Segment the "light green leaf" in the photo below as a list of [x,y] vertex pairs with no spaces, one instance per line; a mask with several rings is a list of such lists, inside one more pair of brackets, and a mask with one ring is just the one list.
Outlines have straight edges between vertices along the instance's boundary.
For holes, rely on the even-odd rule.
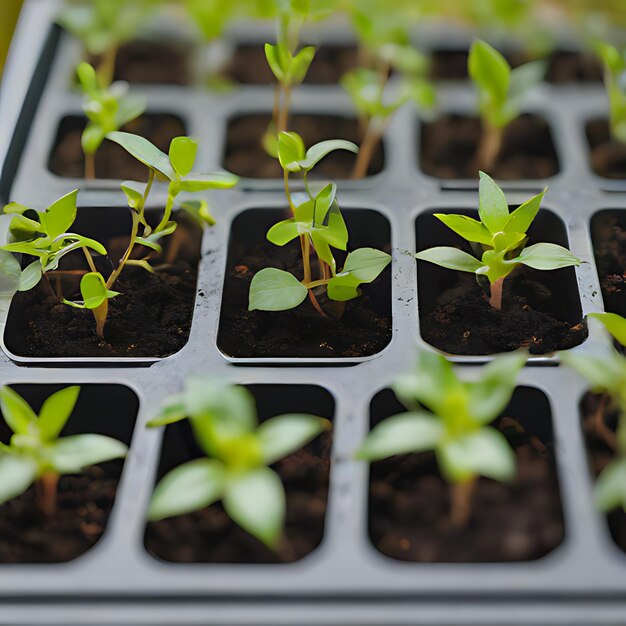
[[171,181],[176,179],[176,174],[171,164],[168,156],[146,139],[140,136],[129,133],[118,131],[107,133],[106,137],[119,145],[135,158],[145,165],[155,170]]
[[626,346],[626,318],[614,313],[592,313],[588,315],[588,317],[599,320],[603,324],[606,329],[621,345]]
[[286,70],[280,50],[279,46],[266,43],[264,47],[265,55],[271,70],[276,78],[281,83],[285,81],[286,75]]
[[281,246],[285,245],[300,235],[300,225],[293,219],[284,220],[272,226],[266,236],[269,241],[277,246]]
[[304,80],[315,55],[316,49],[310,45],[301,49],[291,60],[288,76],[289,83],[293,85],[301,84]]
[[568,250],[556,244],[550,243],[538,243],[525,248],[514,261],[516,261],[538,270],[552,270],[570,266],[578,266],[581,260],[576,257]]
[[332,300],[341,302],[353,299],[359,296],[358,288],[361,283],[360,280],[348,273],[347,274],[335,275],[327,284],[327,295]]
[[415,257],[419,260],[427,261],[449,269],[460,271],[475,273],[482,267],[482,263],[469,254],[456,248],[443,246],[428,249],[416,254]]
[[183,400],[182,395],[178,395],[168,399],[167,405],[162,407],[158,416],[148,421],[146,425],[149,428],[153,428],[160,427],[181,421],[188,417],[187,408]]
[[76,217],[76,203],[78,191],[77,189],[70,192],[56,201],[47,208],[45,212],[40,213],[39,217],[45,233],[52,239],[68,231]]
[[623,382],[626,371],[622,357],[615,352],[606,351],[580,354],[572,351],[558,353],[562,361],[568,366],[574,369],[589,382],[593,392],[617,391],[623,388]]
[[22,279],[22,270],[20,264],[11,252],[0,248],[0,293],[12,294],[19,289]]
[[465,215],[443,214],[434,214],[434,216],[456,233],[468,241],[491,245],[492,241],[492,235],[486,227],[479,221]]
[[73,411],[80,392],[80,386],[69,386],[53,394],[46,399],[39,414],[39,421],[38,423],[42,438],[49,441],[58,437]]
[[84,275],[81,280],[80,285],[81,294],[83,298],[84,307],[88,309],[96,309],[108,298],[112,297],[112,294],[117,295],[117,292],[112,292],[107,289],[104,279],[100,273],[95,272],[91,272]]
[[303,302],[308,293],[307,288],[290,273],[274,268],[265,268],[255,274],[250,285],[249,300],[249,310],[281,311],[294,308]]
[[536,216],[540,208],[541,203],[547,190],[547,187],[544,191],[534,196],[525,202],[512,212],[504,229],[508,233],[514,232],[519,233],[526,233]]
[[54,469],[61,474],[79,473],[86,467],[108,461],[125,457],[128,449],[125,444],[113,438],[97,434],[81,434],[58,439],[52,446],[50,457]]
[[509,65],[502,55],[486,42],[479,39],[474,42],[471,47],[468,59],[468,71],[471,78],[479,88],[484,90],[491,94],[491,98],[497,102],[503,102],[506,98],[509,87],[511,70]]
[[172,166],[179,176],[183,177],[188,175],[191,171],[195,162],[198,145],[197,142],[188,137],[182,136],[172,138],[169,149],[169,158]]
[[143,199],[146,188],[146,183],[142,183],[133,181],[124,181],[121,185],[122,190],[126,196],[129,207],[135,209],[139,207]]
[[8,454],[0,454],[0,476],[3,478],[0,481],[0,505],[24,493],[33,483],[37,476],[37,464],[31,459],[26,457]]
[[177,191],[182,192],[195,192],[213,189],[229,189],[236,185],[239,179],[237,176],[228,172],[211,172],[206,174],[192,173],[189,178],[176,183]]
[[187,200],[180,203],[180,207],[198,222],[201,227],[208,226],[212,226],[217,222],[210,211],[208,203],[204,200]]
[[529,62],[511,70],[510,77],[510,83],[508,93],[510,99],[518,99],[530,90],[534,86],[542,82],[546,73],[548,65],[546,61],[542,60]]
[[278,158],[282,168],[291,172],[297,172],[301,170],[299,162],[305,158],[305,146],[303,140],[297,133],[291,132],[280,132],[278,138]]
[[276,548],[283,528],[286,508],[284,488],[278,475],[268,468],[262,467],[242,475],[231,477],[226,489],[223,499],[224,508],[233,521],[259,540],[272,549]]
[[12,431],[17,434],[28,434],[33,431],[38,431],[38,418],[28,403],[16,392],[11,388],[7,386],[3,386],[0,390],[0,407],[4,420]]
[[318,143],[312,146],[306,151],[306,155],[304,159],[299,160],[299,164],[301,168],[307,171],[311,169],[326,156],[332,152],[338,150],[344,150],[357,153],[360,148],[352,142],[344,140],[327,140]]
[[484,172],[479,172],[480,179],[479,186],[479,216],[482,222],[492,234],[504,231],[509,219],[509,213],[508,204],[504,194],[492,178]]
[[137,94],[130,94],[118,100],[118,109],[115,114],[114,123],[117,128],[120,128],[139,117],[145,112],[146,106],[146,101],[144,97]]
[[38,284],[42,276],[42,269],[40,260],[36,260],[31,263],[21,272],[17,289],[20,291],[28,291]]
[[360,282],[364,282],[369,283],[376,279],[385,268],[391,261],[390,255],[374,248],[360,248],[349,253],[341,274],[349,274]]
[[626,510],[626,459],[621,458],[608,465],[596,480],[594,499],[597,508],[601,511],[607,513],[615,509],[621,509]]
[[389,417],[376,426],[370,433],[357,453],[356,458],[372,461],[383,459],[395,455],[426,451],[434,449],[440,442],[444,432],[442,422],[436,417],[423,411],[414,411]]
[[148,513],[148,520],[157,521],[165,518],[189,513],[203,509],[221,498],[224,489],[226,476],[223,465],[219,460],[202,458],[188,462],[174,469],[163,478],[156,487],[153,493]]
[[303,414],[286,414],[271,418],[260,425],[257,432],[262,452],[264,463],[269,465],[298,450],[322,432],[331,428],[331,424],[328,420],[311,415]]

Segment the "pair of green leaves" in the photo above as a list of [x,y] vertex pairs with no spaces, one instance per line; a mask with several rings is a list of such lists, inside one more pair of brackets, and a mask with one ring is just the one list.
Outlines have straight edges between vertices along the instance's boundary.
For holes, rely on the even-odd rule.
[[533,87],[542,81],[546,70],[546,65],[544,61],[533,61],[513,69],[502,55],[494,48],[482,40],[477,40],[471,45],[468,61],[468,72],[478,91],[480,112],[483,119],[489,126],[497,128],[505,127],[512,121],[519,116],[522,99],[529,91]]
[[87,466],[126,456],[127,446],[112,438],[96,434],[85,434],[58,438],[74,409],[80,390],[78,386],[68,387],[47,397],[38,416],[26,401],[9,387],[5,386],[0,391],[0,406],[4,420],[13,433],[9,445],[0,444],[0,504],[20,495],[45,473],[66,474],[80,473]]
[[281,85],[292,87],[301,84],[304,80],[315,55],[315,48],[312,46],[303,47],[297,54],[293,55],[285,44],[281,43],[274,45],[266,43],[264,48],[266,58],[272,72]]
[[80,85],[84,94],[83,111],[89,120],[80,139],[83,150],[86,154],[93,154],[97,151],[107,134],[115,131],[143,114],[145,110],[145,98],[128,93],[128,83],[117,82],[105,87],[100,86],[95,68],[85,62],[79,64],[77,71]]
[[105,301],[121,294],[118,292],[109,290],[102,275],[98,272],[89,272],[82,277],[80,284],[80,290],[83,302],[75,302],[64,299],[63,302],[75,308],[94,310],[102,306]]
[[436,217],[452,230],[468,241],[482,246],[483,252],[480,259],[454,247],[436,247],[421,252],[415,255],[417,259],[431,262],[449,269],[473,273],[486,276],[491,284],[507,276],[520,264],[539,270],[551,270],[580,264],[580,260],[563,247],[552,243],[538,243],[524,248],[527,238],[526,233],[538,213],[545,191],[533,197],[510,213],[507,201],[502,191],[491,177],[480,171],[479,196],[479,221],[464,215],[435,214]]
[[594,48],[604,65],[604,78],[605,86],[609,100],[611,135],[618,141],[626,144],[626,87],[625,83],[626,69],[626,49],[620,50],[608,43],[599,41],[595,43]]
[[492,363],[484,367],[478,380],[474,382],[466,382],[458,379],[451,364],[441,355],[424,351],[419,354],[416,368],[398,379],[393,386],[396,395],[409,411],[387,418],[373,429],[357,453],[357,457],[369,461],[383,459],[394,455],[434,450],[443,476],[451,483],[464,483],[478,476],[485,476],[501,481],[511,480],[515,473],[515,457],[504,435],[487,425],[499,416],[509,402],[515,388],[516,376],[528,357],[524,352],[511,353],[497,357]]
[[196,378],[188,381],[183,393],[171,399],[164,407],[160,415],[148,424],[153,427],[173,423],[189,417],[196,440],[206,456],[186,463],[174,469],[159,482],[154,491],[148,515],[149,519],[154,521],[199,510],[221,500],[226,511],[233,521],[272,549],[276,548],[284,526],[285,510],[285,493],[280,478],[269,466],[302,447],[323,431],[330,428],[330,422],[322,418],[305,414],[287,414],[271,418],[257,427],[256,409],[252,395],[244,388],[205,378]]

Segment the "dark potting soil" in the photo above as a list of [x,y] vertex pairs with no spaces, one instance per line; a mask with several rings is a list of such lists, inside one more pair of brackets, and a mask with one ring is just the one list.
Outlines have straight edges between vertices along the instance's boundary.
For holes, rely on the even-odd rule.
[[[249,114],[230,120],[228,127],[225,154],[223,164],[225,169],[243,177],[263,179],[271,179],[282,178],[282,170],[277,160],[269,156],[262,147],[261,140],[270,122],[270,116],[265,114]],[[357,121],[351,118],[330,115],[306,114],[295,114],[290,117],[289,129],[301,135],[307,147],[324,140],[333,139],[344,139],[359,144],[361,139]],[[341,150],[329,155],[318,164],[311,174],[312,178],[346,179],[351,177],[356,157],[352,152]],[[384,161],[383,146],[379,145],[375,152],[367,175],[377,174],[382,170]]]
[[369,532],[371,540],[380,552],[395,559],[416,562],[508,562],[538,559],[556,548],[564,538],[564,525],[557,478],[551,451],[517,425],[498,420],[495,425],[504,433],[515,448],[517,459],[517,475],[513,484],[505,484],[484,478],[478,479],[472,502],[471,516],[466,528],[455,527],[450,520],[450,487],[440,475],[434,453],[430,452],[397,456],[371,464],[369,499]]
[[[357,66],[358,62],[358,53],[355,46],[340,46],[324,44],[317,49],[314,59],[308,71],[304,83],[309,84],[337,84],[343,75]],[[235,50],[232,57],[222,72],[226,77],[233,81],[244,84],[273,84],[276,80],[270,69],[265,56],[263,45],[250,45],[239,45]]]
[[[479,167],[476,158],[476,153],[482,134],[480,118],[449,114],[422,126],[420,153],[420,167],[426,174],[444,179],[471,179],[478,178]],[[506,180],[550,178],[560,170],[549,127],[545,120],[536,115],[524,114],[514,121],[505,129],[502,147],[496,163],[488,173],[496,178]]]
[[[85,126],[85,119],[78,116],[65,117],[61,122],[48,165],[52,173],[62,177],[83,178],[85,173],[84,156],[81,145],[81,136]],[[96,171],[96,178],[101,179],[139,180],[144,182],[148,176],[148,168],[130,155],[115,143],[105,140],[95,155]],[[174,137],[187,134],[183,123],[178,117],[167,114],[151,114],[146,114],[124,126],[122,130],[142,136],[148,139],[161,150],[167,153],[171,141]]]
[[154,274],[139,268],[125,268],[114,289],[122,293],[109,301],[109,310],[103,341],[96,335],[93,315],[90,311],[73,308],[62,303],[52,293],[45,280],[32,290],[16,294],[12,306],[21,311],[11,338],[5,338],[10,349],[21,356],[44,357],[165,357],[178,351],[186,344],[189,336],[196,290],[197,275],[196,268],[181,260]]
[[626,179],[626,144],[616,141],[611,138],[608,121],[605,119],[596,119],[588,122],[586,126],[586,134],[591,150],[590,161],[592,170],[598,175],[610,179]]
[[[254,274],[265,267],[274,267],[289,271],[301,279],[302,265],[299,242],[295,241],[281,248],[265,242],[247,251],[234,266],[228,266],[224,287],[218,341],[219,350],[232,357],[362,357],[379,353],[391,340],[391,317],[387,310],[389,297],[389,268],[372,284],[363,286],[363,295],[346,303],[343,315],[336,319],[337,304],[325,298],[325,292],[318,294],[318,301],[328,314],[326,318],[314,309],[308,298],[296,309],[278,312],[248,311],[249,287]],[[316,276],[316,264],[312,264],[312,273]]]
[[49,517],[42,514],[38,505],[36,486],[31,487],[22,495],[0,506],[0,563],[57,563],[69,561],[86,552],[99,540],[103,533],[114,502],[117,487],[123,464],[120,460],[86,468],[84,474],[62,476],[59,482],[56,514]]
[[603,211],[592,218],[592,235],[596,265],[598,270],[605,308],[607,311],[626,316],[626,211]]
[[[602,396],[597,394],[587,393],[582,401],[583,426],[585,431],[588,455],[591,472],[596,479],[609,463],[615,459],[615,451],[597,434],[592,425],[592,417],[598,409]],[[608,514],[607,519],[609,530],[614,541],[626,553],[626,512],[619,509]],[[605,424],[611,431],[615,431],[617,420],[617,412],[606,408],[603,412]]]
[[286,494],[286,525],[283,539],[276,553],[269,549],[230,520],[219,503],[197,512],[147,524],[145,544],[149,552],[156,557],[167,561],[183,563],[269,563],[292,562],[302,558],[314,550],[322,541],[327,503],[330,462],[331,434],[324,433],[304,448],[278,462],[273,466],[282,480]]
[[556,299],[543,280],[542,272],[523,267],[504,281],[503,306],[499,311],[490,306],[487,291],[480,286],[473,275],[460,274],[456,284],[438,295],[434,300],[420,304],[420,328],[423,339],[430,344],[448,353],[464,355],[482,355],[510,351],[524,346],[533,354],[544,354],[571,348],[583,342],[587,335],[587,328],[582,322],[568,323],[555,316]]

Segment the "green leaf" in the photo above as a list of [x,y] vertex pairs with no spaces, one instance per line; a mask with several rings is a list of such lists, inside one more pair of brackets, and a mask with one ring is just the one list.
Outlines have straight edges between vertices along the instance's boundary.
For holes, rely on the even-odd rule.
[[2,415],[6,423],[13,432],[17,434],[28,434],[34,429],[36,432],[38,428],[38,418],[28,403],[16,392],[8,386],[3,386],[0,390],[0,408],[2,411]]
[[80,285],[81,294],[83,298],[84,307],[88,309],[96,309],[107,299],[113,295],[118,295],[117,292],[112,292],[107,289],[104,279],[100,273],[95,272],[91,272],[84,275],[81,280]]
[[8,294],[12,294],[19,289],[22,279],[23,273],[20,264],[11,252],[0,248],[0,293]]
[[208,226],[212,226],[217,222],[210,211],[208,203],[204,200],[187,200],[180,203],[180,206],[183,210],[197,221],[201,227]]
[[97,434],[80,434],[59,439],[53,444],[50,455],[51,463],[55,470],[61,474],[79,473],[86,467],[112,460],[125,457],[128,449],[125,444],[113,438]]
[[8,454],[0,454],[0,475],[2,479],[0,482],[0,505],[24,493],[33,483],[37,476],[37,464],[31,459],[26,457]]
[[202,458],[188,462],[174,469],[163,478],[156,487],[153,493],[148,513],[148,520],[157,521],[165,518],[189,513],[203,509],[221,498],[225,485],[225,473],[223,465],[219,460]]
[[68,231],[76,217],[76,203],[78,191],[77,189],[70,192],[56,201],[43,212],[39,216],[41,223],[46,234],[53,240],[60,235]]
[[486,227],[479,221],[465,215],[445,214],[434,214],[434,216],[456,233],[468,241],[481,243],[487,245],[491,245],[492,241],[492,235]]
[[153,428],[160,427],[181,421],[188,416],[187,408],[182,396],[183,395],[178,395],[167,399],[169,400],[166,405],[162,407],[158,416],[148,421],[146,425],[149,428]]
[[580,260],[564,247],[551,243],[539,243],[530,246],[524,249],[517,258],[513,260],[538,270],[552,270],[570,266],[579,266]]
[[281,311],[294,308],[301,304],[307,296],[309,290],[294,276],[288,272],[273,268],[265,268],[255,274],[250,285],[249,300],[249,310]]
[[437,453],[443,475],[451,482],[462,482],[478,476],[485,476],[500,481],[508,481],[514,477],[516,469],[516,462],[515,455],[505,437],[499,432],[492,428],[483,428],[472,433],[445,442],[438,448]]
[[146,188],[146,183],[142,183],[133,181],[124,181],[121,185],[122,190],[126,196],[128,204],[130,208],[137,209],[142,203]]
[[492,234],[504,231],[510,216],[507,202],[504,194],[492,178],[484,172],[479,172],[480,179],[479,186],[479,216],[482,222]]
[[120,128],[139,117],[145,112],[146,106],[146,101],[144,97],[136,94],[131,94],[119,99],[118,104],[118,108],[114,117],[114,124],[116,128]]
[[190,178],[182,180],[176,184],[179,192],[195,192],[214,189],[229,189],[236,185],[239,179],[237,176],[228,172],[211,172],[205,174],[193,173]]
[[330,429],[331,424],[328,420],[311,415],[303,414],[285,414],[270,419],[261,424],[257,430],[257,434],[261,447],[264,463],[268,465],[277,461],[301,448],[323,431]]
[[327,140],[318,143],[310,147],[306,152],[305,158],[299,160],[299,164],[300,168],[308,171],[326,156],[332,152],[338,150],[344,150],[356,153],[359,151],[359,147],[352,142],[344,140]]
[[374,248],[360,248],[349,253],[341,274],[349,274],[360,282],[369,283],[376,279],[385,268],[391,261],[390,255]]
[[95,154],[105,138],[105,133],[101,126],[93,122],[89,122],[86,126],[81,136],[81,146],[85,154]]
[[301,168],[299,162],[305,158],[305,147],[302,138],[295,132],[279,132],[278,141],[278,158],[282,168],[291,172],[298,172]]
[[42,269],[40,260],[36,260],[31,263],[21,272],[17,289],[20,291],[28,291],[38,284],[42,276]]
[[[342,241],[344,237],[342,230],[341,234],[336,230],[342,226],[345,230],[345,224],[338,209],[336,197],[337,191],[337,185],[334,183],[329,183],[322,188],[315,196],[313,207],[312,221],[316,226],[322,224],[326,225],[330,231],[338,234]],[[329,212],[334,208],[334,215],[340,219],[335,224]],[[346,231],[346,244],[347,242],[347,229]],[[345,249],[345,245],[344,247],[340,249]]]
[[626,346],[626,318],[614,313],[594,313],[588,314],[588,317],[599,320],[603,324],[606,329],[621,345]]
[[118,131],[107,133],[106,138],[116,143],[126,150],[131,155],[145,165],[155,170],[171,181],[176,179],[176,174],[171,164],[168,156],[146,139],[140,136],[129,133]]
[[606,351],[580,354],[572,351],[559,352],[560,359],[568,366],[574,369],[582,376],[589,381],[593,391],[597,393],[606,391],[611,392],[617,391],[623,388],[623,382],[626,370],[621,356],[614,351]]
[[327,284],[327,295],[332,300],[341,302],[353,299],[359,296],[358,288],[362,282],[360,281],[349,273],[334,276]]
[[278,475],[268,468],[262,467],[242,475],[231,477],[223,497],[223,504],[227,513],[238,525],[272,549],[276,548],[283,528],[286,508],[284,488]]
[[316,49],[312,46],[308,46],[301,49],[291,60],[288,76],[289,82],[292,85],[296,85],[301,84],[304,80],[315,55]]
[[39,414],[39,421],[38,423],[42,439],[47,440],[53,440],[58,437],[73,411],[81,389],[80,386],[69,386],[53,394],[46,399]]
[[547,69],[547,62],[543,60],[529,62],[511,70],[510,77],[510,83],[507,96],[511,99],[518,99],[536,85],[542,82],[545,76]]
[[98,91],[98,84],[95,70],[89,63],[81,62],[78,66],[76,71],[79,82],[84,92],[91,94]]
[[489,93],[495,102],[504,102],[509,88],[511,71],[508,63],[500,53],[484,41],[478,39],[472,44],[468,59],[468,71],[471,78],[479,88]]
[[508,233],[514,232],[519,233],[526,233],[532,223],[538,212],[542,201],[548,188],[536,195],[521,205],[510,214],[509,219],[504,229]]
[[594,499],[597,508],[601,511],[607,513],[615,509],[621,509],[626,510],[626,459],[622,458],[611,463],[605,468],[596,481]]
[[300,224],[293,219],[287,219],[289,220],[284,220],[272,226],[266,236],[269,241],[277,246],[281,246],[285,245],[300,235]]
[[434,449],[440,442],[444,434],[444,429],[441,421],[434,416],[422,411],[414,411],[389,417],[376,426],[370,433],[357,453],[357,458],[372,461],[383,459],[395,455],[426,451]]
[[282,83],[285,81],[286,75],[286,70],[280,50],[279,46],[266,43],[264,47],[265,55],[271,70],[278,81]]
[[460,271],[475,273],[483,266],[481,262],[469,254],[456,248],[443,246],[428,249],[414,255],[418,260],[427,261],[449,269]]

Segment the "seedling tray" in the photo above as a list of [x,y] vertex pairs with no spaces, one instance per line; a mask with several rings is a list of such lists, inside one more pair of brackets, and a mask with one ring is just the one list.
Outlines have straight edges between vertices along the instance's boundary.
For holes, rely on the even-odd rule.
[[[246,210],[283,208],[285,203],[277,181],[246,181],[236,190],[214,196],[213,206],[218,223],[204,234],[193,320],[188,343],[168,358],[125,361],[110,359],[20,359],[5,350],[0,359],[1,384],[63,384],[126,385],[138,396],[139,406],[131,451],[124,468],[113,510],[103,537],[88,553],[69,563],[56,565],[0,565],[0,622],[8,624],[374,624],[623,624],[626,620],[626,555],[612,542],[605,519],[592,506],[592,484],[580,422],[579,403],[587,385],[550,355],[533,357],[519,377],[519,385],[538,389],[548,399],[555,442],[555,456],[566,535],[560,546],[538,561],[501,564],[421,564],[396,561],[379,553],[367,537],[368,468],[350,458],[369,428],[371,400],[412,364],[417,348],[433,350],[421,339],[416,261],[408,253],[416,249],[415,218],[438,209],[476,209],[477,183],[473,180],[444,182],[422,174],[418,166],[419,124],[414,112],[406,107],[395,117],[385,137],[385,169],[374,179],[340,185],[340,202],[346,213],[359,209],[377,211],[389,222],[393,255],[391,274],[392,340],[381,353],[362,359],[236,359],[222,353],[217,345],[221,297],[232,222]],[[204,372],[245,385],[316,385],[333,395],[334,425],[328,503],[323,540],[319,548],[299,562],[277,565],[172,564],[156,560],[144,549],[145,513],[159,464],[164,431],[144,428],[165,398],[181,389],[187,376]],[[80,214],[96,207],[125,205],[116,181],[89,183],[52,176],[46,165],[60,118],[80,113],[80,96],[72,90],[70,79],[78,48],[51,23],[57,0],[27,0],[15,50],[24,52],[31,43],[25,62],[32,68],[29,94],[26,83],[2,91],[3,123],[10,126],[22,115],[12,138],[5,134],[0,148],[4,164],[2,196],[39,208],[74,187],[81,186]],[[545,207],[563,222],[571,251],[585,262],[575,271],[581,315],[604,310],[590,236],[590,220],[600,209],[626,210],[626,198],[617,182],[610,186],[590,171],[583,122],[606,113],[602,87],[559,87],[544,85],[528,101],[527,110],[540,113],[550,123],[561,171],[549,180],[502,182],[510,202],[516,205],[549,183]],[[232,116],[270,106],[271,86],[241,87],[227,95],[214,95],[199,87],[136,86],[148,99],[148,110],[175,114],[200,143],[199,168],[213,169],[221,166],[226,121]],[[294,111],[350,114],[350,103],[337,87],[304,86],[294,95]],[[441,109],[472,113],[473,98],[466,84],[441,85]],[[470,379],[479,375],[475,364],[488,362],[492,356],[452,357],[461,375]],[[589,338],[575,349],[583,354],[607,341],[591,327]],[[5,299],[0,310],[3,336],[10,302]]]

